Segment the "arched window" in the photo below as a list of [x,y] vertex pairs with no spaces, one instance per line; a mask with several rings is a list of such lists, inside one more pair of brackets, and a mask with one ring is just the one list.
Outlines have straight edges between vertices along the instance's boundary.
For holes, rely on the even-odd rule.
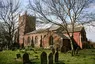
[[39,37],[35,36],[35,43],[38,43],[38,38]]
[[24,43],[24,37],[23,39],[23,45]]
[[40,43],[40,47],[42,47],[42,34],[41,36]]
[[23,37],[23,39],[22,48],[24,47],[24,41],[25,41]]
[[27,38],[27,43],[30,43],[30,37]]
[[53,37],[52,34],[49,38],[49,45],[53,45]]
[[33,35],[31,41],[31,46],[34,47],[34,44]]

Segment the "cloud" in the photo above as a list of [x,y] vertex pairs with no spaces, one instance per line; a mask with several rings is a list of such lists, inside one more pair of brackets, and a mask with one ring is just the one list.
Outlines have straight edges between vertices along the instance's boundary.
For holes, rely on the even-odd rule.
[[93,9],[94,7],[95,9],[95,3],[92,3],[88,6]]
[[95,42],[95,27],[89,26],[85,26],[86,30],[85,28],[86,32],[87,39],[92,41]]

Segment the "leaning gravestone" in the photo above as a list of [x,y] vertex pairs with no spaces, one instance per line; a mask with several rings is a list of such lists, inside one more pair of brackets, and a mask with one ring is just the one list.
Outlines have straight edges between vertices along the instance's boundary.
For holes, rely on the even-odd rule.
[[47,56],[46,52],[42,52],[41,55],[41,64],[47,64]]
[[23,64],[32,64],[29,59],[29,54],[28,53],[24,53],[23,58]]
[[48,57],[49,63],[49,64],[53,64],[53,53],[50,53]]
[[58,62],[59,56],[58,50],[55,54],[55,62]]

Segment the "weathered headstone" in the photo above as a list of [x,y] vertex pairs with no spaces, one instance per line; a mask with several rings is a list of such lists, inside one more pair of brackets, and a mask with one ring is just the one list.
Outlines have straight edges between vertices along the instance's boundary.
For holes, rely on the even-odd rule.
[[21,54],[16,54],[17,59],[20,58],[21,58]]
[[67,46],[62,46],[61,48],[61,52],[66,53],[67,52],[66,47]]
[[50,53],[48,57],[49,63],[49,64],[53,64],[53,53]]
[[59,56],[58,50],[55,54],[55,62],[58,62]]
[[55,52],[55,51],[54,47],[52,48],[51,48],[53,55]]
[[46,52],[42,52],[41,55],[41,64],[47,64],[47,56]]
[[29,54],[28,53],[24,53],[23,58],[23,64],[31,64],[29,58]]
[[79,51],[79,47],[77,47],[76,52],[77,55]]
[[56,49],[57,53],[59,49],[58,50],[58,46]]

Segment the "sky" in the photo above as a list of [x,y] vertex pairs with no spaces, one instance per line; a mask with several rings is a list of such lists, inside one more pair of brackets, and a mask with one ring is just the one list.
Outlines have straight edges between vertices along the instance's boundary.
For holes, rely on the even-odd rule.
[[86,37],[87,35],[88,40],[90,40],[94,42],[95,42],[95,27],[90,26],[86,26],[85,28],[86,32]]
[[[86,33],[87,39],[92,41],[95,42],[95,27],[87,26],[85,26]],[[25,12],[27,7],[26,7],[28,3],[28,0],[21,0],[22,5],[23,9],[23,12]],[[95,10],[95,3],[94,3],[90,5],[90,8],[88,8],[88,12],[94,12]],[[94,1],[95,0],[93,0],[93,1]],[[47,25],[46,24],[46,26],[47,26]]]

